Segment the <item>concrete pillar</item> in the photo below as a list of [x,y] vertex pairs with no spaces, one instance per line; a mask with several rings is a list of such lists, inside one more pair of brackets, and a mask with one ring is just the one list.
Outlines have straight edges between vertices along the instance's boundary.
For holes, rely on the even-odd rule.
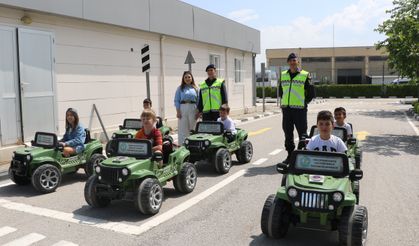
[[335,58],[333,55],[331,58],[331,66],[332,64],[331,71],[331,82],[336,83],[337,83],[336,70],[335,62]]
[[362,83],[366,83],[366,78],[369,74],[369,57],[367,56],[366,55],[364,60],[365,64],[365,71],[364,75],[365,75],[362,79]]

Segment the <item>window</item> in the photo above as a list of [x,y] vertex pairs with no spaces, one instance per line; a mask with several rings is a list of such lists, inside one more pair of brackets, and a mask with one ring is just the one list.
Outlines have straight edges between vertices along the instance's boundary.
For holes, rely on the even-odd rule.
[[303,63],[310,62],[331,62],[331,58],[329,57],[303,57],[302,60]]
[[386,56],[370,56],[369,59],[369,61],[385,61],[389,58]]
[[235,82],[238,83],[238,82],[242,82],[242,74],[241,76],[242,68],[242,61],[238,59],[235,59]]
[[217,70],[221,69],[220,68],[220,55],[210,54],[209,58],[209,62],[210,64],[214,64]]
[[359,62],[364,61],[364,57],[362,56],[349,56],[347,57],[336,57],[336,62]]

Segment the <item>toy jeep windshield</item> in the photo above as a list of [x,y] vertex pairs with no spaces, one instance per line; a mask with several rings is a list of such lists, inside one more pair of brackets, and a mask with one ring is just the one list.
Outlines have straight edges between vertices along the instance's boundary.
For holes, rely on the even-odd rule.
[[[152,153],[152,145],[149,140],[127,139],[116,139],[109,142],[109,158],[98,164],[94,167],[95,172],[86,183],[84,193],[86,202],[93,207],[104,207],[109,205],[112,200],[117,200],[124,199],[133,200],[136,208],[143,214],[157,214],[163,202],[163,187],[167,182],[172,181],[176,190],[182,193],[189,193],[194,190],[197,180],[197,174],[195,166],[188,162],[189,154],[188,150],[182,147],[176,149],[170,139],[164,137],[163,144],[163,153]],[[162,161],[164,166],[159,166]]]
[[[138,131],[142,128],[142,124],[141,119],[137,118],[126,118],[128,119],[124,119],[123,125],[119,125],[119,130],[117,131],[112,134],[112,139],[125,138],[134,138],[137,132]],[[168,126],[162,125],[159,129],[163,137],[164,136],[168,136],[170,133],[170,129]]]
[[364,245],[367,237],[368,221],[367,207],[357,205],[357,198],[353,191],[353,182],[360,180],[363,175],[361,170],[357,169],[349,162],[347,155],[339,153],[297,150],[292,153],[289,165],[281,163],[277,165],[277,171],[287,176],[286,184],[278,189],[276,194],[272,194],[267,198],[262,212],[261,225],[263,233],[269,237],[281,238],[286,235],[290,224],[299,227],[326,230],[338,230],[340,243],[344,245]]
[[248,136],[247,132],[242,129],[236,128],[237,133],[233,134],[229,131],[225,131],[222,122],[209,122],[205,121],[203,122],[198,122],[195,130],[192,135],[185,139],[184,145],[191,152],[190,161],[193,163],[204,160],[212,164],[217,172],[223,174],[228,173],[232,165],[231,155],[235,154],[239,163],[247,163],[251,161],[253,154],[253,148],[251,142],[247,140]]
[[32,142],[32,147],[23,147],[16,150],[13,154],[13,158],[10,165],[9,172],[9,176],[12,181],[19,185],[25,185],[31,183],[35,189],[42,193],[47,193],[55,191],[60,184],[61,180],[63,174],[74,173],[80,168],[83,168],[89,177],[93,171],[93,165],[101,161],[106,158],[102,154],[102,144],[97,140],[90,138],[90,132],[86,130],[85,150],[81,153],[67,158],[62,155],[62,147],[58,145],[57,135],[53,133],[39,132],[35,133],[35,138]]

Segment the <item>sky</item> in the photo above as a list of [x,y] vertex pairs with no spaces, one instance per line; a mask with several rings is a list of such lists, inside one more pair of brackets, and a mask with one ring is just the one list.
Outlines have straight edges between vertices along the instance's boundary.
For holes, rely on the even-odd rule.
[[333,47],[333,28],[334,30],[334,47],[349,46],[374,45],[378,40],[383,40],[384,36],[373,30],[390,16],[384,12],[392,7],[392,0],[296,0],[292,1],[276,0],[204,0],[182,0],[185,2],[260,30],[261,34],[261,51],[256,60],[257,64],[265,61],[265,48]]

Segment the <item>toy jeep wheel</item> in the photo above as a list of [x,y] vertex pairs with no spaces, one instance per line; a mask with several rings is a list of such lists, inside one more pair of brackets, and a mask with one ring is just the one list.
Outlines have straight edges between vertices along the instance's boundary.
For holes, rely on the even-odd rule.
[[134,201],[137,208],[141,213],[148,215],[152,215],[158,213],[161,207],[163,200],[163,190],[160,184],[157,179],[153,178],[147,178],[140,183],[136,197]]
[[287,234],[290,222],[290,217],[291,209],[290,204],[280,199],[277,199],[275,195],[271,194],[266,200],[263,209],[261,219],[261,226],[262,232],[266,235],[271,238],[282,238]]
[[47,193],[54,192],[59,185],[60,185],[61,179],[61,173],[59,169],[53,165],[49,164],[44,164],[36,169],[33,174],[31,179],[33,187],[38,191],[42,193]]
[[111,201],[111,200],[107,198],[99,197],[97,194],[97,186],[98,182],[97,175],[95,174],[91,176],[90,176],[85,185],[84,192],[84,196],[87,203],[91,206],[96,208],[99,207],[105,207],[109,205]]
[[250,141],[243,141],[240,146],[240,149],[236,152],[236,156],[238,161],[243,164],[248,163],[250,162],[253,156],[253,147]]
[[231,156],[228,150],[223,148],[221,148],[216,151],[214,163],[215,168],[218,173],[224,174],[228,173],[231,167]]
[[179,173],[175,178],[173,181],[173,184],[175,188],[178,192],[185,193],[189,193],[193,191],[196,185],[197,179],[197,172],[195,167],[192,163],[186,162],[183,166]]
[[355,205],[354,207],[345,207],[342,212],[342,216],[340,221],[338,231],[339,229],[339,240],[342,245],[365,245],[366,243],[368,228],[368,213],[366,207],[362,206]]
[[84,169],[87,176],[89,177],[93,175],[93,170],[94,166],[98,164],[107,158],[103,155],[98,153],[91,155],[90,159],[85,165]]
[[9,177],[15,184],[20,185],[26,185],[30,183],[30,179],[26,178],[28,177],[16,175],[16,173],[10,168],[9,167],[8,173]]

